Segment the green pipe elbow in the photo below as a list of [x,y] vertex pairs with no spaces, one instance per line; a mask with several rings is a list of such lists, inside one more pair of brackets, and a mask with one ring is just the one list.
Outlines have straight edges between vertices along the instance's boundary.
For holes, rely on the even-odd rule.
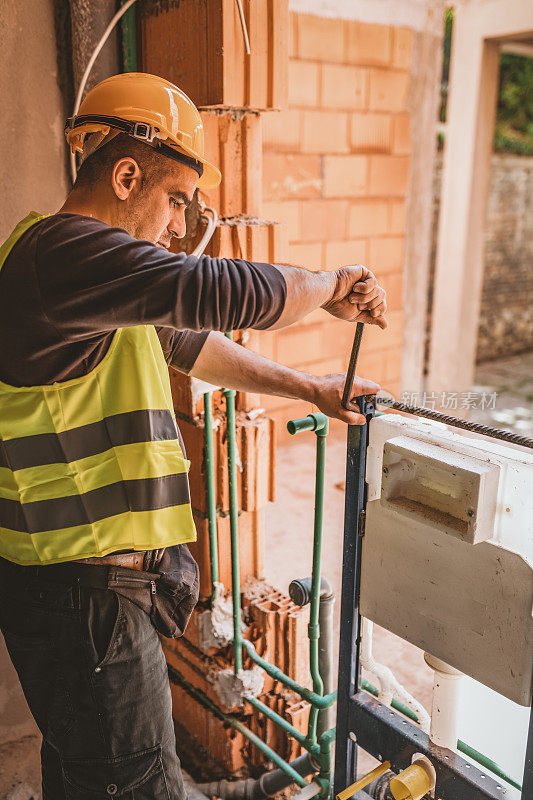
[[329,418],[320,412],[308,414],[307,417],[291,420],[287,424],[287,430],[292,435],[306,431],[312,431],[318,436],[326,436],[329,431]]

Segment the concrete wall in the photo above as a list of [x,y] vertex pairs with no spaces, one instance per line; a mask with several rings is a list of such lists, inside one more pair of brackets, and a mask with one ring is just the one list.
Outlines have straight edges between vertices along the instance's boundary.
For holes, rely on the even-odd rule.
[[[0,129],[0,161],[2,165],[2,191],[0,195],[0,241],[9,234],[17,222],[31,210],[53,212],[62,204],[67,188],[63,131],[65,115],[57,80],[56,46],[52,0],[3,0],[0,4],[0,28],[2,32],[2,47],[0,51],[0,95],[3,113]],[[37,731],[31,718],[1,638],[0,643],[0,742],[12,740]]]

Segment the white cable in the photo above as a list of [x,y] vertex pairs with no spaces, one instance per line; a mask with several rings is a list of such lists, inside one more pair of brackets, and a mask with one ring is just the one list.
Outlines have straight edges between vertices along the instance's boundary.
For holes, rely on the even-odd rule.
[[[85,69],[79,86],[74,106],[73,116],[77,115],[81,102],[87,81],[95,61],[105,43],[116,24],[130,7],[137,1],[135,0],[127,0],[115,14],[112,18],[102,36],[96,45]],[[75,152],[70,151],[70,157],[71,176],[73,183],[76,179],[77,173]]]
[[236,0],[243,34],[246,52],[249,56],[251,53],[250,44],[248,32],[247,28],[242,4],[242,0]]
[[204,208],[202,213],[211,212],[206,229],[200,241],[192,253],[193,256],[200,257],[204,252],[208,244],[212,237],[217,225],[218,219],[218,215],[215,209],[208,207]]
[[414,698],[407,691],[399,682],[389,668],[375,660],[372,653],[373,622],[362,617],[362,638],[360,654],[360,663],[363,668],[378,679],[380,686],[377,699],[389,707],[394,698],[405,705],[417,715],[422,731],[429,734],[431,721],[430,716],[422,705]]

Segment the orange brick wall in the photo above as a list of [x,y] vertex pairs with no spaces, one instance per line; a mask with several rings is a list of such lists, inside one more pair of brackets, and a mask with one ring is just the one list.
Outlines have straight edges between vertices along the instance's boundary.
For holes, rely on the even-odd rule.
[[[410,119],[406,109],[410,82],[412,32],[408,29],[300,14],[290,14],[289,106],[283,111],[263,114],[263,217],[286,225],[289,262],[311,269],[333,269],[338,266],[361,262],[372,267],[388,290],[389,328],[385,334],[374,328],[365,331],[358,372],[377,380],[387,391],[399,391],[402,335],[402,282],[410,145]],[[319,311],[297,325],[282,331],[253,337],[251,344],[264,354],[291,366],[319,374],[346,369],[354,328]],[[310,405],[264,396],[261,403],[278,423],[278,436],[284,438],[284,422],[292,416],[309,413]]]

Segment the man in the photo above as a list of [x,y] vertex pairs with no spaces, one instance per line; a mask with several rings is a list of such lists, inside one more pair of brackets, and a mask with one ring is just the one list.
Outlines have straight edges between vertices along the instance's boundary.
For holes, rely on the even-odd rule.
[[171,238],[185,235],[185,210],[198,186],[217,186],[221,174],[204,158],[202,121],[194,105],[177,87],[157,77],[133,73],[108,78],[92,90],[67,128],[68,143],[85,157],[74,186],[61,210],[50,216],[28,215],[0,250],[0,625],[30,708],[42,733],[43,800],[113,797],[183,799],[184,791],[175,746],[168,679],[156,628],[170,635],[182,633],[197,593],[197,577],[185,544],[195,539],[184,458],[175,421],[166,364],[220,386],[313,401],[324,413],[355,425],[365,422],[352,399],[380,388],[372,381],[356,378],[349,411],[341,407],[344,375],[317,377],[285,368],[230,342],[219,332],[236,328],[272,329],[289,325],[319,306],[339,318],[385,326],[385,294],[365,266],[314,273],[292,267],[168,253]]

